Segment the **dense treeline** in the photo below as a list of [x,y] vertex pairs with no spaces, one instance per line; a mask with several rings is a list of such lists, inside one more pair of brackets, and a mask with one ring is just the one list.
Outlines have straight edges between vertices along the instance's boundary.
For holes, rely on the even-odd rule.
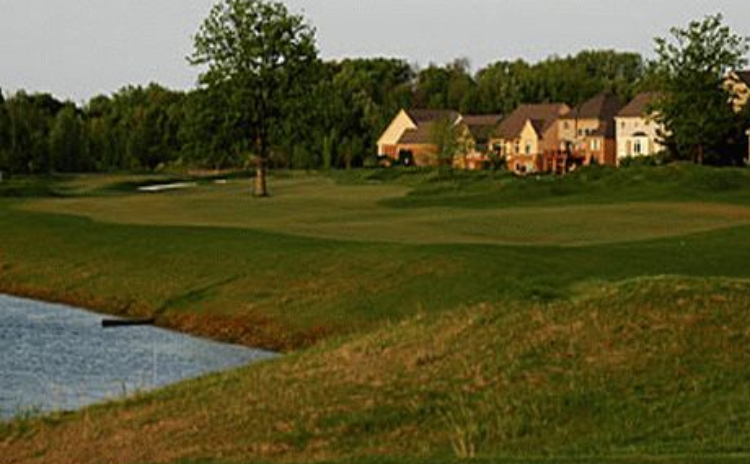
[[[369,162],[378,136],[401,107],[447,108],[469,113],[508,113],[520,103],[560,101],[575,105],[604,90],[614,91],[625,99],[650,85],[645,62],[638,54],[609,51],[584,51],[574,56],[553,57],[533,65],[522,60],[497,62],[472,74],[465,59],[442,66],[432,65],[420,70],[399,59],[358,59],[321,63],[313,92],[286,102],[285,118],[275,126],[270,161],[273,166],[303,169],[360,166]],[[247,167],[255,144],[244,135],[247,122],[240,91],[226,86],[204,86],[188,92],[173,91],[152,83],[149,87],[127,87],[109,96],[97,96],[81,107],[46,94],[29,94],[22,92],[0,98],[0,170],[13,173],[149,170],[164,166],[216,168]]]

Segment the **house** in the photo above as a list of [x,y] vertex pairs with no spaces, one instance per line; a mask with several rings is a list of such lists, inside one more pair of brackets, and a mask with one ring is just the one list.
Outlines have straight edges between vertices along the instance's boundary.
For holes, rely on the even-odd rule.
[[388,127],[377,142],[378,148],[378,155],[392,162],[397,162],[404,165],[433,166],[438,164],[438,147],[434,142],[434,130],[437,123],[447,120],[457,124],[461,116],[457,112],[446,110],[401,110]]
[[660,142],[661,127],[654,119],[654,115],[651,107],[659,96],[655,93],[640,93],[615,116],[617,147],[617,161],[618,165],[625,158],[654,155],[664,150]]
[[750,100],[750,70],[744,71],[733,71],[729,73],[724,83],[724,89],[732,95],[732,103],[734,111],[737,113],[741,112]]
[[560,118],[560,125],[561,149],[568,152],[577,164],[587,165],[592,164],[616,166],[616,134],[614,117],[619,113],[623,106],[618,97],[610,93],[600,93],[572,110],[567,114]]
[[455,156],[453,166],[459,169],[472,170],[479,170],[487,168],[491,162],[489,155],[489,146],[491,137],[495,129],[502,119],[502,115],[496,114],[488,115],[467,115],[460,118],[459,124],[458,151]]
[[526,104],[519,107],[499,124],[490,142],[491,148],[497,155],[506,160],[508,169],[518,174],[524,174],[547,171],[552,168],[546,163],[545,152],[557,150],[560,142],[557,120],[571,110],[566,104]]

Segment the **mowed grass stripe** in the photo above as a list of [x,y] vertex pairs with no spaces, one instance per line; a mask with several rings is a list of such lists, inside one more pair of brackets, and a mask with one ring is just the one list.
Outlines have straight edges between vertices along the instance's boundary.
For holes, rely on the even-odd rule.
[[340,185],[323,176],[274,180],[274,197],[261,201],[253,201],[248,195],[250,182],[236,181],[229,185],[205,185],[180,192],[66,199],[42,199],[23,204],[26,210],[74,214],[105,222],[156,225],[245,228],[335,240],[416,244],[500,244],[581,246],[593,244],[646,240],[750,224],[750,207],[710,202],[631,202],[608,204],[509,207],[503,204],[495,208],[472,209],[436,206],[416,209],[399,209],[386,206],[385,200],[402,197],[409,191],[400,185]]
[[103,310],[140,316],[157,316],[163,324],[227,340],[285,350],[306,346],[325,336],[367,329],[383,321],[397,320],[420,311],[440,312],[460,305],[511,299],[546,300],[565,298],[597,283],[641,276],[665,275],[750,277],[746,256],[750,255],[750,227],[745,226],[666,239],[579,247],[490,246],[473,244],[423,245],[364,243],[309,238],[251,230],[106,224],[70,216],[21,212],[4,202],[0,219],[0,285],[8,291],[76,303]]

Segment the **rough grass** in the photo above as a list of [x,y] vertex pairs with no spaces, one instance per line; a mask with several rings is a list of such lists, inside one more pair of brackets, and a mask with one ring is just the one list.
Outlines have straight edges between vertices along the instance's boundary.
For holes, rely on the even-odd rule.
[[490,462],[727,462],[739,462],[750,458],[750,404],[750,284],[746,281],[660,278],[633,280],[600,288],[569,302],[541,304],[476,305],[434,317],[424,313],[361,336],[327,342],[307,352],[233,372],[207,377],[123,402],[90,408],[80,413],[56,416],[4,427],[0,434],[0,462],[65,464],[197,461],[210,457],[218,462],[402,462],[400,456],[411,457],[405,462],[454,462],[472,455]]
[[[408,196],[385,201],[389,206],[414,209],[446,205],[472,209],[527,206],[585,204],[607,204],[629,202],[677,201],[682,202],[698,199],[747,205],[750,200],[750,170],[745,168],[729,169],[705,167],[687,163],[678,163],[657,167],[629,167],[625,168],[593,167],[583,168],[564,177],[552,176],[532,176],[519,179],[505,173],[486,172],[477,174],[460,172],[403,174],[396,171],[386,175],[402,182],[409,178],[411,184],[416,186]],[[380,175],[375,172],[350,176],[350,181],[368,182],[371,176],[376,178]]]

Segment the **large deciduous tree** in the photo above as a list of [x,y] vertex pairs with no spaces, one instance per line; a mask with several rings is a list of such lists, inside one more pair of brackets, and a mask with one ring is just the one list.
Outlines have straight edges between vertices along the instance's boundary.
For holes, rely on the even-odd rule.
[[307,24],[302,16],[291,14],[283,3],[258,0],[225,0],[214,7],[194,38],[194,53],[188,58],[191,64],[208,67],[200,76],[201,83],[210,87],[228,87],[236,97],[235,108],[246,116],[241,118],[247,127],[246,136],[251,139],[257,151],[257,169],[254,194],[263,197],[267,195],[266,182],[266,171],[274,125],[279,124],[285,115],[286,110],[296,97],[305,94],[319,63],[314,29]]
[[701,164],[706,161],[723,162],[723,149],[735,128],[736,118],[731,106],[731,96],[723,84],[729,71],[740,68],[746,64],[745,56],[748,51],[748,39],[733,33],[723,22],[722,16],[718,14],[691,23],[685,28],[673,28],[671,32],[672,38],[656,38],[657,69],[662,82],[663,96],[656,108],[659,120],[663,125],[666,145],[672,147],[679,158],[690,159]]

